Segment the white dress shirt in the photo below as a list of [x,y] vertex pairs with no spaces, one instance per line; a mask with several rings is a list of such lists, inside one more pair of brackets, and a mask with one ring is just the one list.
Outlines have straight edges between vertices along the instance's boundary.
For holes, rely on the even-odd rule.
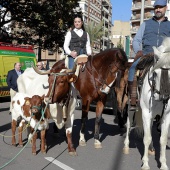
[[[67,55],[70,55],[71,54],[71,50],[69,49],[71,38],[71,31],[68,31],[65,37],[64,45],[64,49]],[[86,49],[87,55],[91,55],[92,51],[91,52],[90,40],[89,35],[87,32],[87,36]],[[83,35],[83,30],[81,29],[77,29],[75,27],[73,31],[80,37]]]

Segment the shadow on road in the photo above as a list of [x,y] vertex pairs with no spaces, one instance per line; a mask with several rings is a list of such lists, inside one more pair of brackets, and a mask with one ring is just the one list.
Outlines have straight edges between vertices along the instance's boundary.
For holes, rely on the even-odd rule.
[[7,111],[9,110],[9,107],[5,108],[0,108],[0,112]]
[[0,126],[0,133],[8,130],[11,129],[11,123],[10,123]]

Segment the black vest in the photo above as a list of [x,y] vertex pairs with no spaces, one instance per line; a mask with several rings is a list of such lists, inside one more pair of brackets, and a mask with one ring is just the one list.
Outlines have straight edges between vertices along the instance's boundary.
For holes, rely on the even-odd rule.
[[71,38],[70,45],[69,47],[71,51],[75,50],[76,51],[78,55],[83,54],[87,54],[86,49],[87,35],[88,34],[84,31],[83,30],[83,34],[80,38],[72,29],[71,34]]

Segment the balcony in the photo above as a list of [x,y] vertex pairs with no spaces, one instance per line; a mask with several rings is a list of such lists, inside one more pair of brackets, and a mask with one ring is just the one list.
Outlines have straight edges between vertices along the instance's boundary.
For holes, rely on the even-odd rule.
[[[141,15],[136,15],[138,16],[131,16],[131,22],[139,22],[141,18]],[[145,13],[144,16],[144,20],[147,20],[153,17],[153,14],[151,13]]]
[[[131,10],[133,11],[137,10],[141,10],[141,2],[139,2],[134,4],[133,3]],[[147,2],[145,1],[144,7],[145,9],[149,8],[150,9],[154,9],[153,5],[149,2]]]
[[145,2],[144,8],[146,9],[147,8],[154,9],[153,5],[149,2]]

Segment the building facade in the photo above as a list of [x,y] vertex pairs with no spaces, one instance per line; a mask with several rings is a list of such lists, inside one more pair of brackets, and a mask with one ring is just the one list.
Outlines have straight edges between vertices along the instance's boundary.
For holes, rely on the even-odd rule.
[[112,37],[111,40],[114,45],[114,47],[116,47],[121,43],[124,49],[125,49],[126,37],[129,36],[130,38],[130,22],[124,22],[119,20],[115,20],[114,23],[114,25],[111,30]]

